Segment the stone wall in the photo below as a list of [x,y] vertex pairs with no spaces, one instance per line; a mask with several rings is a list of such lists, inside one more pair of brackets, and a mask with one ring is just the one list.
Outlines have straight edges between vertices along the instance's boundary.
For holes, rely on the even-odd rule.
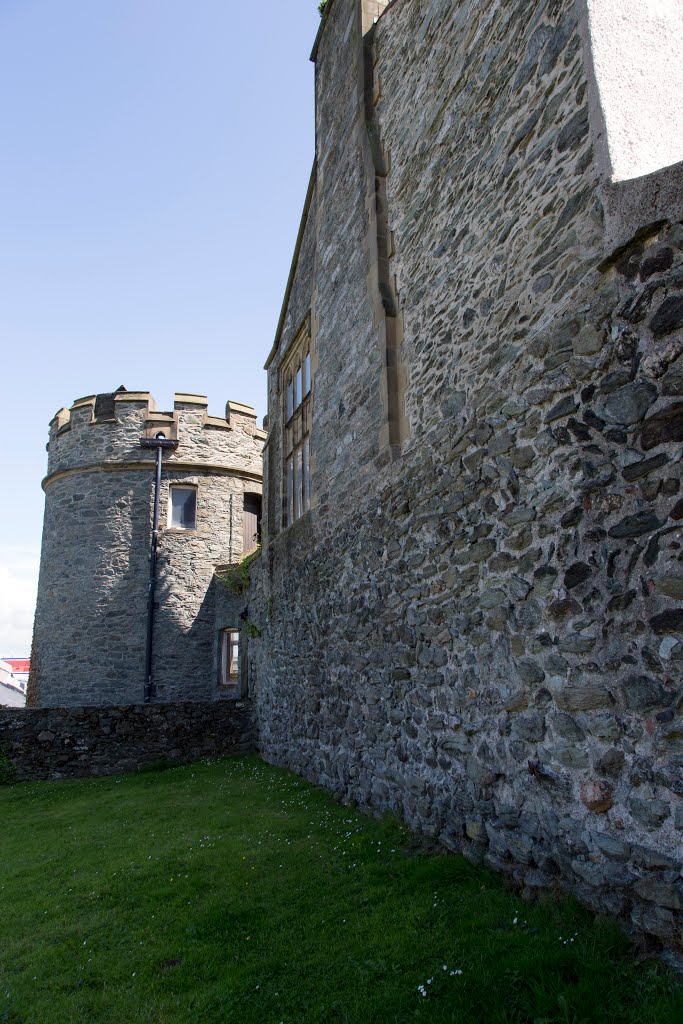
[[[332,0],[316,45],[317,178],[308,218],[316,245],[294,274],[295,314],[284,316],[270,363],[268,488],[281,486],[276,441],[282,430],[278,368],[309,294],[317,363],[313,392],[313,508],[287,530],[279,530],[279,500],[269,501],[269,528],[247,614],[262,630],[250,647],[262,754],[365,806],[398,811],[410,824],[503,871],[529,892],[548,886],[571,891],[595,908],[629,916],[634,925],[668,944],[681,943],[683,807],[683,640],[680,443],[683,439],[683,175],[680,165],[640,187],[644,197],[620,222],[621,196],[600,179],[594,155],[586,67],[575,4],[567,0],[497,3],[394,0],[372,29],[361,0]],[[399,453],[383,441],[388,410],[383,395],[384,303],[372,240],[377,160],[368,161],[368,144],[383,153],[390,257],[403,328],[404,401],[410,432]]]
[[190,762],[203,757],[220,757],[254,752],[257,746],[251,705],[248,700],[174,703],[152,705],[0,710],[0,754],[13,763],[18,781],[98,776],[121,773],[156,764]]
[[[214,666],[215,624],[212,583],[215,564],[235,562],[242,555],[244,494],[261,492],[261,454],[265,433],[256,429],[254,411],[229,402],[226,418],[209,416],[205,397],[177,394],[173,412],[159,413],[149,393],[123,392],[78,400],[70,410],[61,410],[51,423],[41,561],[28,701],[35,706],[142,703],[144,693],[147,610],[155,451],[140,447],[140,439],[161,430],[179,442],[176,450],[165,452],[160,499],[153,675],[155,698],[160,701],[205,700],[217,696]],[[197,487],[197,529],[173,529],[169,522],[169,486],[176,483]]]

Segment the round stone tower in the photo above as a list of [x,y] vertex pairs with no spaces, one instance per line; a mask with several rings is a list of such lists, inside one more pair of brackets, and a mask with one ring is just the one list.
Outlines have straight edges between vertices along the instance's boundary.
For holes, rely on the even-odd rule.
[[[28,701],[33,706],[105,705],[211,699],[217,695],[213,585],[214,565],[236,562],[254,543],[261,491],[264,432],[258,429],[253,408],[229,401],[225,417],[209,417],[206,397],[176,393],[173,412],[159,412],[150,393],[119,391],[78,399],[69,410],[61,409],[50,423],[43,536]],[[158,490],[159,502],[152,640],[148,639],[150,571],[154,493]],[[156,439],[165,438],[159,488],[156,484]],[[147,672],[147,654],[151,648],[151,672]]]

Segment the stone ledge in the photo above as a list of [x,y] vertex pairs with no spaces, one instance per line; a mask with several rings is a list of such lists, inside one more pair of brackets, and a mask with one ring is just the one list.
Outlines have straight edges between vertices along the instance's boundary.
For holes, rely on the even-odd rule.
[[683,161],[641,177],[627,180],[604,183],[599,189],[605,215],[605,253],[614,253],[630,242],[636,235],[642,234],[644,225],[651,226],[667,221],[671,223],[683,220]]

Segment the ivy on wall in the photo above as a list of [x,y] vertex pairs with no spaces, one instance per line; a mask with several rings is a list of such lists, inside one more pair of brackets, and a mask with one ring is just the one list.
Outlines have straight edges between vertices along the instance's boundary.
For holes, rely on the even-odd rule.
[[260,545],[252,552],[240,560],[240,562],[221,571],[216,573],[217,578],[221,580],[232,594],[239,595],[243,594],[248,588],[251,581],[249,569],[251,563],[260,553]]

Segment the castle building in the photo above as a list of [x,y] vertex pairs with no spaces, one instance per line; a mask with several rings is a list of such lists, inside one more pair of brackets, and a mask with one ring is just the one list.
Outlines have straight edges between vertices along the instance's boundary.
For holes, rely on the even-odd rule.
[[[28,701],[34,706],[109,705],[182,700],[210,700],[242,691],[238,662],[239,613],[214,577],[215,566],[235,563],[256,547],[260,524],[262,447],[265,434],[257,428],[253,408],[229,401],[225,417],[209,416],[205,397],[176,393],[173,412],[159,412],[150,393],[119,391],[87,397],[58,412],[50,424],[43,538]],[[155,487],[156,439],[165,438],[158,500],[158,535],[151,645],[149,639],[150,546]],[[149,692],[145,694],[146,658],[151,655]]]
[[[155,414],[147,395],[125,393],[82,400],[52,421],[32,688],[36,703],[140,702],[154,455],[139,438],[177,429],[178,446],[164,462],[153,699],[213,699],[235,669],[235,646],[247,632],[250,650],[241,662],[263,756],[375,812],[397,812],[412,826],[506,874],[530,894],[545,887],[571,891],[595,909],[627,915],[635,926],[669,945],[683,944],[683,554],[680,444],[683,440],[683,155],[680,4],[612,0],[328,0],[314,48],[316,154],[275,342],[268,357],[268,438],[255,431],[251,411],[229,405],[227,420],[214,421],[193,396],[177,396],[174,414]],[[263,545],[250,567],[251,585],[234,603],[215,587],[214,565],[239,558],[247,495],[258,493],[263,440]]]
[[316,155],[282,313],[268,363],[269,429],[264,466],[264,543],[248,610],[262,632],[249,649],[262,755],[363,806],[391,811],[474,860],[483,860],[532,891],[547,886],[570,889],[595,908],[619,912],[666,943],[681,942],[683,806],[683,554],[680,444],[683,438],[683,171],[681,6],[616,0],[460,0],[328,0],[315,47]]

